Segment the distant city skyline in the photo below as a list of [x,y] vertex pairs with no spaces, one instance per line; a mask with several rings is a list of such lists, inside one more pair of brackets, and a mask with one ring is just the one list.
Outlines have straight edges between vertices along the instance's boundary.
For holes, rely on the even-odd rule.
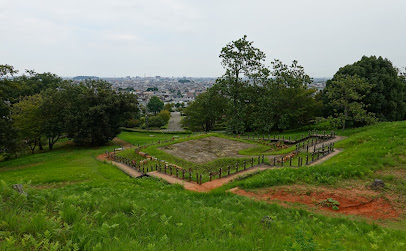
[[157,0],[145,1],[137,0],[95,1],[63,0],[57,1],[45,0],[31,1],[0,0],[0,64],[11,64],[21,73],[26,69],[32,69],[38,72],[51,72],[63,77],[71,77],[83,75],[106,77],[144,76],[189,77],[205,77],[216,78],[224,74],[219,58],[220,50],[228,43],[247,35],[247,39],[254,42],[254,46],[266,53],[267,57],[265,64],[270,66],[273,59],[279,59],[287,65],[296,60],[304,67],[307,74],[316,78],[330,78],[341,67],[359,60],[364,55],[369,56],[374,55],[389,58],[397,68],[406,67],[406,50],[403,49],[406,36],[404,32],[406,1],[398,0],[342,0],[328,1],[318,0],[304,1],[296,0],[278,1],[274,0],[266,1],[255,0],[251,1],[233,0],[215,1]]

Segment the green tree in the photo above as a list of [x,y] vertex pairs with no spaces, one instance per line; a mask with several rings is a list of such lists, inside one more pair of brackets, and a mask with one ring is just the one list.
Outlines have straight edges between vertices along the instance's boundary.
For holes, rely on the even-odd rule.
[[374,114],[367,111],[366,106],[362,101],[373,87],[363,79],[357,76],[341,75],[337,75],[335,78],[326,89],[329,100],[331,100],[331,106],[334,107],[335,117],[331,119],[332,123],[335,124],[341,125],[342,129],[344,130],[348,121],[355,121],[370,124],[376,121]]
[[173,112],[173,108],[174,104],[172,103],[168,103],[164,105],[164,110],[166,110],[170,112]]
[[17,149],[17,138],[16,132],[12,124],[10,113],[10,102],[8,97],[4,91],[5,87],[10,85],[9,83],[14,81],[10,77],[17,73],[13,66],[7,65],[0,65],[0,155],[2,155],[7,159],[14,153],[16,153]]
[[48,140],[49,151],[53,149],[53,145],[57,142],[63,133],[66,132],[67,125],[66,124],[66,120],[68,116],[68,112],[66,100],[67,100],[66,94],[67,94],[66,90],[62,89],[50,88],[41,93],[43,98],[43,101],[40,108],[41,117],[43,122],[41,128],[41,132]]
[[163,110],[164,106],[164,103],[156,96],[152,96],[150,100],[147,105],[147,107],[149,111],[154,113],[154,115],[155,115],[162,110]]
[[[399,70],[393,66],[391,62],[387,59],[380,57],[373,56],[369,57],[363,56],[362,59],[350,65],[347,65],[339,69],[332,79],[326,83],[326,89],[341,75],[359,76],[365,80],[371,87],[370,91],[367,94],[366,92],[362,102],[366,105],[365,109],[369,112],[374,113],[379,120],[384,121],[393,121],[406,119],[406,85],[399,74]],[[330,100],[327,94],[323,96],[323,101],[325,105],[325,115],[332,115],[332,110],[330,105]]]
[[216,80],[216,81],[221,88],[223,94],[229,102],[228,119],[228,130],[237,133],[242,133],[247,129],[248,123],[247,119],[248,115],[247,105],[249,96],[247,90],[248,86],[260,84],[269,76],[269,70],[262,64],[265,59],[265,54],[258,49],[252,46],[253,42],[247,41],[246,36],[228,44],[221,50],[220,56],[222,65],[226,71],[224,75]]
[[37,145],[41,136],[41,128],[43,120],[42,120],[40,108],[43,102],[42,98],[40,94],[34,94],[36,95],[24,97],[21,101],[13,105],[11,115],[14,125],[17,130],[19,136],[30,149],[33,154]]
[[164,120],[165,124],[167,124],[169,120],[171,115],[169,110],[163,109],[165,110],[161,110],[158,115],[159,116]]
[[81,145],[103,145],[118,135],[120,126],[125,125],[125,122],[137,116],[138,110],[136,96],[131,94],[123,93],[118,93],[111,88],[111,84],[101,80],[86,80],[78,85],[72,84],[64,87],[67,92],[66,99],[68,107],[67,126],[68,137],[73,139],[76,144]]
[[189,106],[185,108],[185,114],[187,115],[182,121],[183,126],[188,127],[193,130],[200,130],[209,131],[214,129],[216,125],[220,124],[224,121],[224,117],[226,112],[227,102],[219,93],[215,86],[206,92],[199,95],[196,98]]

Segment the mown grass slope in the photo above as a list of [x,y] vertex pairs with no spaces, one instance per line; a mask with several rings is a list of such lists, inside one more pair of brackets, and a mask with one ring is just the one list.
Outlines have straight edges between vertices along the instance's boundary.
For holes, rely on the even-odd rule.
[[371,126],[343,131],[339,131],[338,134],[349,137],[335,144],[335,148],[341,148],[345,151],[336,156],[319,165],[301,168],[297,169],[293,168],[284,168],[276,170],[269,170],[245,180],[232,185],[247,188],[254,188],[265,187],[284,184],[290,184],[298,182],[322,184],[332,184],[341,179],[373,177],[374,171],[390,167],[406,168],[406,120],[400,122],[380,123]]

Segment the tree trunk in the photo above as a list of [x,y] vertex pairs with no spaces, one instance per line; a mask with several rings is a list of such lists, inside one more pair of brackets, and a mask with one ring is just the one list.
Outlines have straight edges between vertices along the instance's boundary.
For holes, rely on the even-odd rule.
[[43,148],[41,138],[38,138],[38,142],[39,150],[43,150]]
[[53,144],[51,138],[49,138],[49,150],[52,150],[53,148]]

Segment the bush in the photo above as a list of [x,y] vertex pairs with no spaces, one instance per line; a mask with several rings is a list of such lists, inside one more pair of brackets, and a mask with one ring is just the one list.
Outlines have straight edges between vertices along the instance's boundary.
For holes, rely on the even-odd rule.
[[171,115],[170,116],[170,112],[167,110],[161,110],[158,115],[159,116],[164,120],[165,124],[168,123],[169,120]]
[[125,127],[132,128],[141,126],[142,123],[141,120],[137,119],[132,119],[128,120],[125,124]]
[[148,123],[148,127],[160,127],[165,125],[166,124],[164,120],[161,116],[152,116],[150,117],[149,118]]

